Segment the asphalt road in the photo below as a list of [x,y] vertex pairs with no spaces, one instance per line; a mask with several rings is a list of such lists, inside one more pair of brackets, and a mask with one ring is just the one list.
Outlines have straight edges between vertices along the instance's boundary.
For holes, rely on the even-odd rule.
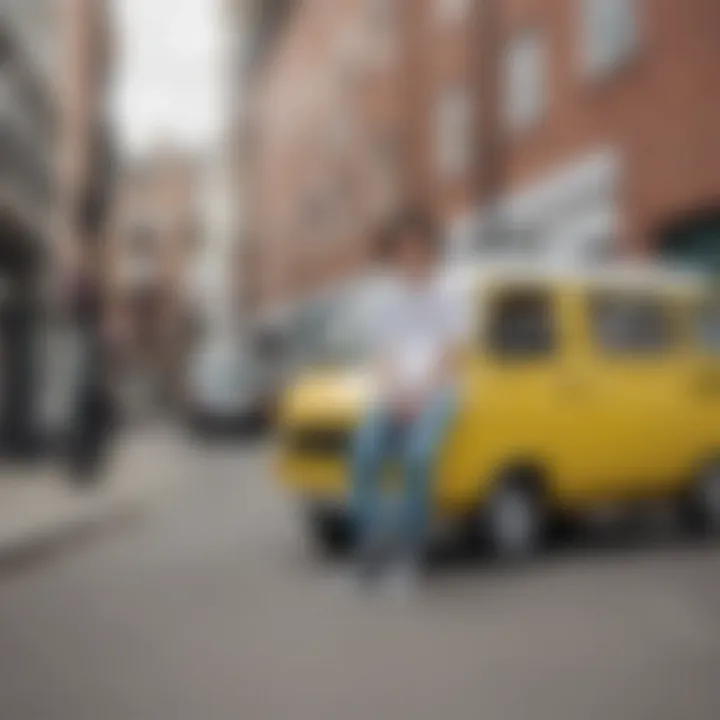
[[369,597],[352,591],[342,568],[318,561],[302,546],[288,502],[271,486],[269,452],[260,446],[202,451],[178,443],[177,453],[163,454],[148,472],[160,472],[178,462],[193,480],[103,533],[0,577],[0,719],[5,720],[314,720],[564,719],[714,720],[720,716],[720,549],[673,542],[562,551],[528,569],[501,572],[481,564],[449,562],[439,567],[420,596],[402,599],[380,592]]

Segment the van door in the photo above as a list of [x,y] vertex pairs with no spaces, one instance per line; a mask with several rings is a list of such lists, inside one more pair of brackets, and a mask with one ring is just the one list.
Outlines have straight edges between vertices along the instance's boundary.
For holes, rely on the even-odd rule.
[[555,394],[559,360],[564,350],[559,298],[552,288],[540,285],[507,285],[487,291],[481,311],[480,347],[472,362],[471,382],[466,389],[465,411],[469,416],[459,424],[461,429],[457,447],[465,450],[457,456],[463,461],[462,471],[471,480],[497,472],[504,464],[516,462],[534,462],[551,471],[555,453],[566,428],[562,422]]
[[585,427],[588,467],[598,491],[609,497],[631,495],[637,492],[661,488],[675,476],[681,463],[681,450],[677,437],[682,424],[684,364],[682,360],[677,308],[663,295],[612,290],[590,293],[586,303],[588,337],[586,366],[591,388],[584,398],[585,406],[579,410],[578,422]]

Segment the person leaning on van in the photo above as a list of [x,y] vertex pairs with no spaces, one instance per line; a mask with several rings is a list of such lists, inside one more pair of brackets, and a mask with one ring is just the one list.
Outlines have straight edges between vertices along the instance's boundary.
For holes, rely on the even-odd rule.
[[399,559],[399,576],[414,582],[422,569],[436,454],[443,441],[455,408],[455,389],[461,345],[467,326],[465,309],[458,296],[442,277],[442,246],[439,233],[432,219],[420,210],[410,208],[395,218],[379,239],[378,252],[392,282],[391,291],[369,321],[373,348],[371,362],[374,396],[355,433],[350,466],[353,516],[356,530],[359,574],[363,581],[377,577],[383,557],[379,485],[387,460],[398,457],[402,471],[403,489],[397,524],[392,535],[397,541],[396,554]]
[[411,216],[392,228],[384,256],[397,290],[374,315],[376,398],[369,392],[365,355],[351,363],[313,368],[290,385],[282,407],[281,478],[308,510],[308,532],[319,548],[334,553],[354,545],[354,530],[360,534],[360,569],[376,571],[377,533],[383,522],[377,489],[393,489],[395,453],[400,454],[405,482],[400,525],[403,566],[416,569],[423,554],[428,517],[508,562],[528,559],[542,547],[549,529],[611,507],[670,501],[683,525],[702,534],[720,532],[720,305],[705,277],[656,267],[541,268],[530,262],[498,264],[485,260],[452,277],[460,284],[470,319],[462,364],[457,363],[464,313],[439,282],[438,244],[432,227]]

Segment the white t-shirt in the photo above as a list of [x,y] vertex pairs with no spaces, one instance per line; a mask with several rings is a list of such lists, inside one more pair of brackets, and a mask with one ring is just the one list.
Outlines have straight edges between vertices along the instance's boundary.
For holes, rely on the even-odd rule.
[[469,327],[469,306],[466,295],[458,288],[453,288],[446,279],[439,275],[423,285],[414,285],[404,281],[395,281],[375,311],[374,325],[375,353],[387,366],[392,384],[390,391],[407,392],[421,392],[426,389],[445,353],[467,338]]

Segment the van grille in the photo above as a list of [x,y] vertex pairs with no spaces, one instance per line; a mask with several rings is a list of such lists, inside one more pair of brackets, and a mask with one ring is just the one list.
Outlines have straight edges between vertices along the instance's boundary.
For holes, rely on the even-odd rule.
[[347,429],[328,429],[314,428],[310,429],[301,429],[291,432],[287,440],[288,448],[291,452],[302,455],[326,457],[343,457],[349,454],[351,444],[352,432]]

